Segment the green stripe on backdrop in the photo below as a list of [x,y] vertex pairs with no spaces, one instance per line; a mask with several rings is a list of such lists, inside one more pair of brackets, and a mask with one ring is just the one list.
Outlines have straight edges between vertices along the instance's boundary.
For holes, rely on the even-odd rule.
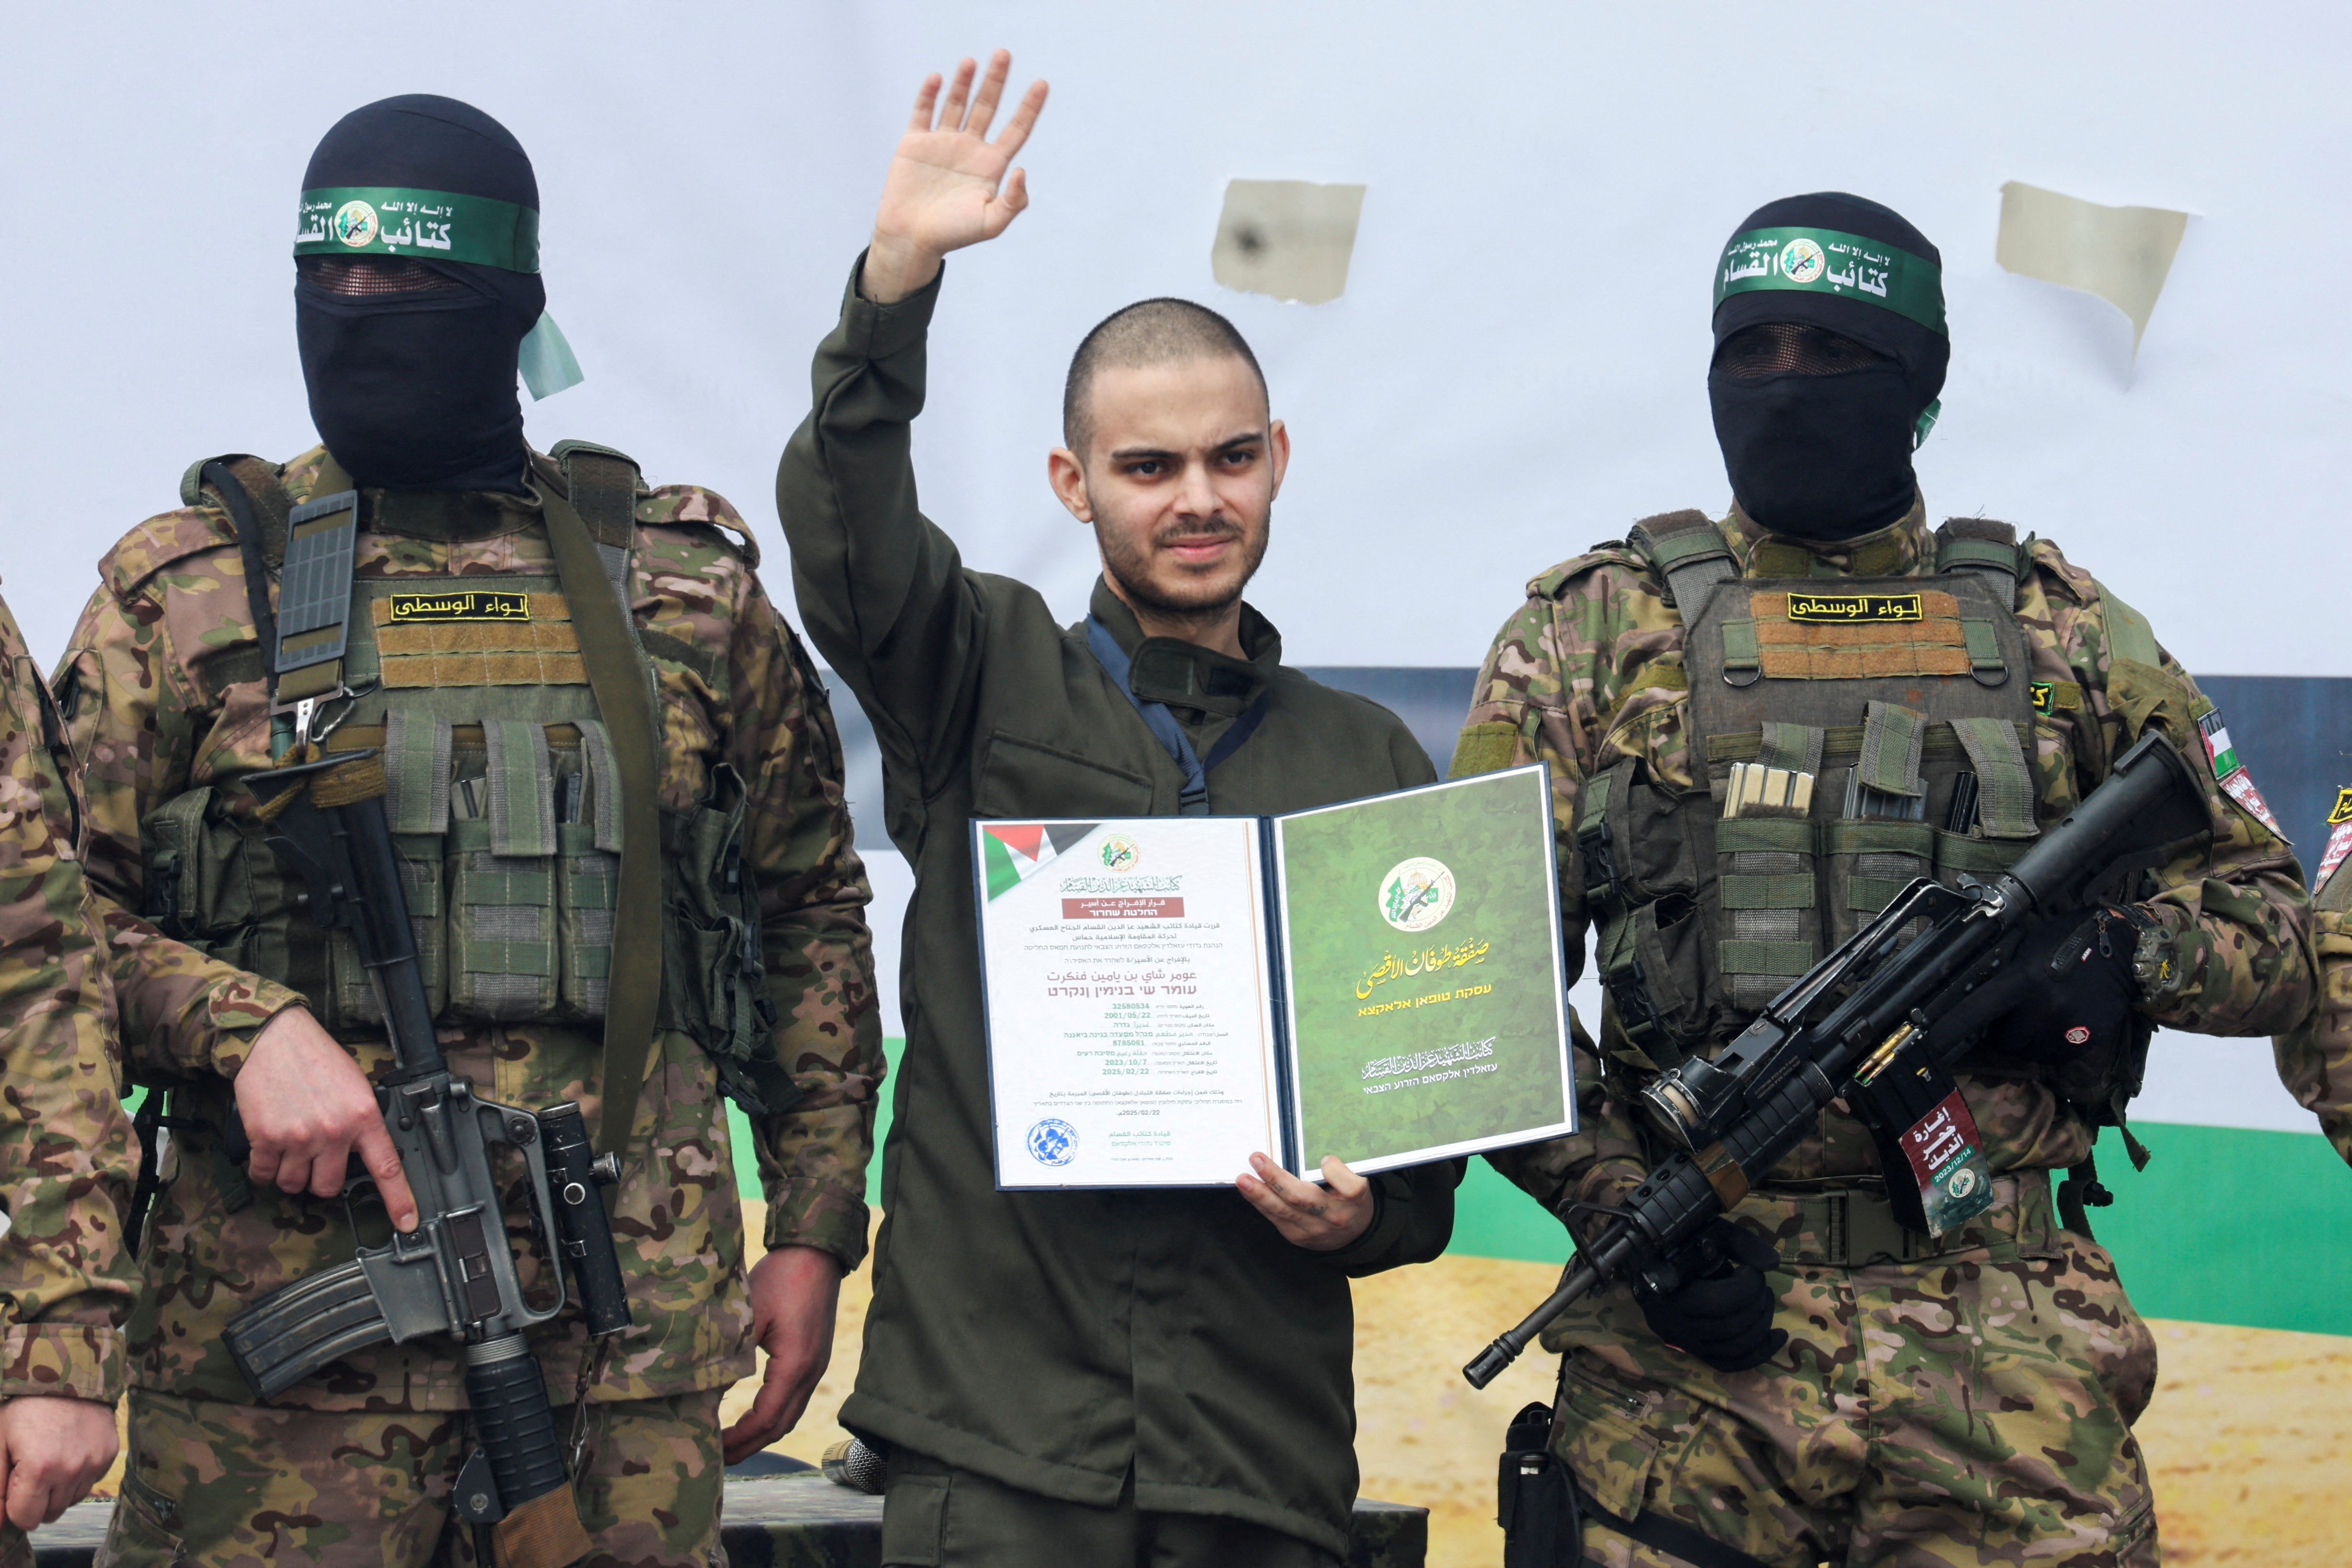
[[[2155,1154],[2147,1170],[2136,1173],[2112,1135],[2101,1146],[2103,1177],[2117,1195],[2115,1206],[2090,1214],[2100,1240],[2112,1250],[2136,1306],[2150,1317],[2352,1336],[2352,1173],[2320,1135],[2150,1122],[2136,1128]],[[1558,1223],[1480,1160],[1473,1160],[1459,1194],[1451,1254],[1560,1264],[1567,1256],[1566,1235]],[[745,1122],[730,1108],[736,1163],[743,1192],[760,1192]],[[868,1201],[879,1201],[879,1161],[868,1172]],[[891,1097],[886,1088],[878,1131],[887,1131]],[[894,1075],[903,1041],[885,1042]],[[1508,1325],[1468,1325],[1485,1336]]]

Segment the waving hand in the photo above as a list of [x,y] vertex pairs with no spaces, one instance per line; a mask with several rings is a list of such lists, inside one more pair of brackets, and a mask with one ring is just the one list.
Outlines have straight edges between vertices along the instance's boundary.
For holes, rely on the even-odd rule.
[[927,77],[888,171],[872,241],[861,275],[861,292],[878,304],[893,302],[929,283],[947,252],[996,237],[1027,205],[1024,170],[1008,167],[1028,137],[1048,93],[1045,81],[1032,82],[994,142],[986,138],[1003,93],[1011,61],[1009,51],[996,50],[974,90],[975,63],[968,58],[960,64],[940,101],[941,77]]

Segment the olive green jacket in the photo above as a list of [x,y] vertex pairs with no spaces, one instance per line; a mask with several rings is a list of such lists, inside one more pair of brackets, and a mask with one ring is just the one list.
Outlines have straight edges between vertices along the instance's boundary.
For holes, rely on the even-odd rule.
[[[918,511],[908,430],[924,400],[925,336],[939,285],[887,308],[860,299],[854,279],[839,325],[816,352],[814,411],[789,442],[777,491],[803,618],[817,647],[871,716],[883,752],[888,829],[917,871],[900,974],[908,1038],[886,1158],[873,1300],[857,1383],[842,1417],[854,1429],[1039,1494],[1104,1506],[1117,1501],[1131,1471],[1137,1507],[1240,1517],[1343,1552],[1354,1487],[1350,1277],[1434,1257],[1449,1239],[1458,1162],[1384,1174],[1374,1227],[1344,1252],[1317,1254],[1289,1245],[1232,1189],[1005,1193],[995,1190],[968,822],[973,817],[1176,815],[1181,775],[1087,647],[1084,626],[1060,626],[1039,594],[1015,580],[966,570],[952,542]],[[1138,695],[1168,701],[1202,752],[1263,690],[1272,697],[1258,730],[1209,776],[1213,812],[1273,814],[1433,782],[1428,758],[1394,714],[1283,667],[1276,629],[1244,608],[1242,661],[1171,638],[1142,639],[1131,613],[1099,586],[1092,605],[1135,661]]]

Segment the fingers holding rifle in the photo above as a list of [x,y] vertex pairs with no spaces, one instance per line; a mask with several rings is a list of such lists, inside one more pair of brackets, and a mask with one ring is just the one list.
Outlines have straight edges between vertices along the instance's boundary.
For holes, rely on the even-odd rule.
[[1636,1289],[1635,1298],[1652,1331],[1669,1346],[1687,1352],[1720,1373],[1744,1372],[1765,1363],[1787,1343],[1788,1332],[1772,1325],[1778,1300],[1767,1275],[1778,1263],[1778,1255],[1759,1236],[1719,1216],[1675,1261],[1689,1273],[1675,1288],[1657,1292]]
[[1240,1175],[1235,1183],[1244,1198],[1272,1223],[1286,1240],[1311,1250],[1333,1251],[1357,1241],[1371,1225],[1376,1214],[1376,1195],[1369,1179],[1355,1173],[1339,1157],[1326,1155],[1320,1167],[1326,1183],[1321,1187],[1290,1173],[1261,1152],[1250,1157],[1253,1173]]
[[262,1029],[235,1080],[236,1108],[251,1146],[247,1170],[253,1182],[272,1184],[286,1193],[333,1197],[343,1192],[350,1158],[355,1152],[378,1189],[395,1228],[408,1232],[417,1226],[417,1209],[369,1080],[350,1054],[302,1008],[279,1013]]

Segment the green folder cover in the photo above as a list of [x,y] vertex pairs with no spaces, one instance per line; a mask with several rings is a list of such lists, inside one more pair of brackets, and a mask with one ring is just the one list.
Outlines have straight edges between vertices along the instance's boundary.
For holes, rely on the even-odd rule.
[[1548,770],[1539,764],[1276,817],[1158,817],[1095,821],[976,821],[971,825],[999,1188],[1229,1184],[1256,1151],[1310,1178],[1328,1153],[1363,1173],[1547,1139],[1575,1130]]

